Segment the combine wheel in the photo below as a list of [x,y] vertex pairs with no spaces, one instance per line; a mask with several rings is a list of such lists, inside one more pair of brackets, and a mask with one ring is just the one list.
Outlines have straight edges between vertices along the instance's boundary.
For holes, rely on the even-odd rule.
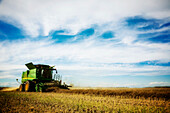
[[32,85],[30,81],[26,81],[25,86],[25,92],[27,92],[31,91],[31,87]]
[[20,93],[21,92],[25,90],[25,84],[21,84],[19,88]]

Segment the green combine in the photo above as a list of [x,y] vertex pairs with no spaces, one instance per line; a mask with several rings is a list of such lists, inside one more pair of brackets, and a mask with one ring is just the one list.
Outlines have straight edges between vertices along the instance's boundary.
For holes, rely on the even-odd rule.
[[[34,91],[39,92],[46,91],[46,89],[50,87],[55,87],[53,88],[57,87],[65,89],[70,89],[67,87],[72,87],[65,84],[66,83],[62,84],[62,79],[61,81],[62,77],[57,73],[57,70],[53,67],[55,66],[44,65],[40,64],[34,65],[32,62],[30,63],[25,64],[29,70],[26,71],[22,73],[21,83],[19,89],[19,91],[23,91],[27,92]],[[18,79],[17,80],[18,82]]]

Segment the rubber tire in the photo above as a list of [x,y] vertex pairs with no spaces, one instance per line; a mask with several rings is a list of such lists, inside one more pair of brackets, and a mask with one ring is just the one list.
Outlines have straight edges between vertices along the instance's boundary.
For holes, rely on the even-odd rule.
[[31,82],[30,81],[26,81],[25,86],[25,92],[30,92],[31,90]]
[[20,84],[19,89],[20,93],[21,92],[25,91],[25,84]]

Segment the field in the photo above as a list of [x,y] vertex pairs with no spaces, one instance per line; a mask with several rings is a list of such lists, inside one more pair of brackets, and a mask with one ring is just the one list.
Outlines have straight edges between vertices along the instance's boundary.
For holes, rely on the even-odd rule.
[[71,113],[69,112],[76,113],[74,112],[80,113],[84,112],[95,113],[118,113],[125,112],[129,113],[131,112],[136,113],[140,112],[145,113],[170,113],[170,88],[110,88],[104,89],[106,88],[102,89],[82,89],[60,90],[59,89],[53,90],[51,89],[47,90],[52,92],[42,92],[44,93],[36,92],[20,92],[16,91],[8,92],[0,92],[0,112],[6,113],[7,112],[22,112],[20,113],[27,112],[48,112]]

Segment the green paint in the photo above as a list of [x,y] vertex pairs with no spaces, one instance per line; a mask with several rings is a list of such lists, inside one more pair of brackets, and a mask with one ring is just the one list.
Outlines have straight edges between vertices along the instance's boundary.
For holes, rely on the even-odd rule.
[[35,85],[35,88],[36,92],[41,92],[46,89],[46,88],[42,82],[38,83]]
[[[41,92],[47,88],[48,87],[50,87],[50,85],[46,85],[45,83],[57,83],[55,84],[57,87],[68,88],[66,85],[61,85],[60,80],[61,82],[61,77],[59,74],[57,77],[57,71],[54,67],[54,66],[45,65],[41,64],[35,65],[33,63],[29,63],[25,65],[27,66],[29,70],[26,71],[22,73],[22,77],[21,80],[22,84],[25,84],[27,80],[28,81],[29,81],[31,90],[36,90],[36,92]],[[53,72],[54,70],[56,75],[53,77],[56,79],[52,79]],[[51,86],[53,86],[52,84]]]
[[23,83],[29,80],[31,81],[35,79],[37,79],[37,77],[36,73],[37,69],[30,69],[32,70],[28,70],[24,72],[23,71],[22,78],[21,82]]

